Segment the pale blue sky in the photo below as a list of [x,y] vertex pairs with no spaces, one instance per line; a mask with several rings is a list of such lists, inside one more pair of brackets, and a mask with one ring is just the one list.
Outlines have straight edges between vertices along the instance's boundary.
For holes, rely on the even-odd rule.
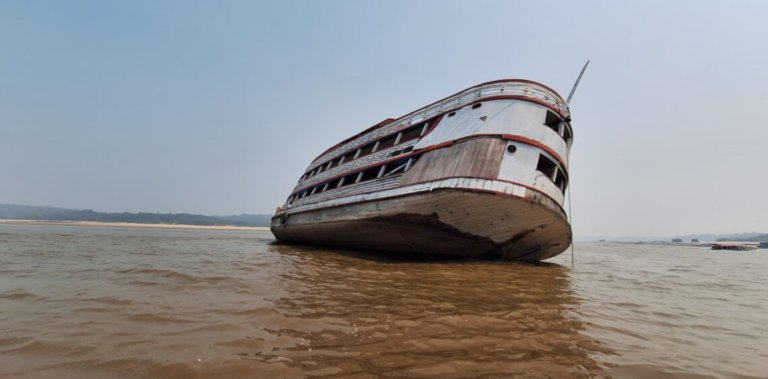
[[343,1],[269,2],[243,1],[5,1],[0,2],[0,202],[113,211],[185,212],[211,214],[270,213],[283,202],[308,163],[327,147],[388,117],[396,117],[480,82],[504,78],[524,78],[539,81],[566,95],[586,59],[593,60],[572,103],[575,136],[571,173],[575,232],[579,235],[670,235],[700,232],[768,231],[767,128],[764,114],[768,104],[768,2],[633,2],[391,1],[381,2]]

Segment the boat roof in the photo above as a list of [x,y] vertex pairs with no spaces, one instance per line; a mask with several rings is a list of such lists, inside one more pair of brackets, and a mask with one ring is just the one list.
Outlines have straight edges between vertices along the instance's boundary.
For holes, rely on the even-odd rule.
[[551,93],[564,103],[566,102],[559,93],[547,86],[535,81],[524,79],[500,79],[481,83],[464,89],[406,114],[395,119],[391,118],[388,118],[352,136],[343,140],[324,151],[315,158],[313,162],[328,153],[359,137],[379,128],[389,124],[399,119],[402,119],[452,97],[456,96],[476,88],[492,84],[503,83],[524,83],[539,86]]

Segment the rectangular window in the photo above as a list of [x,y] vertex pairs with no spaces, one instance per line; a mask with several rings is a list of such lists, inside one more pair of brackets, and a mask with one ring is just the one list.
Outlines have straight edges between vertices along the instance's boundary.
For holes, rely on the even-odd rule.
[[363,182],[377,178],[380,170],[380,167],[374,167],[368,169],[364,171],[362,176],[359,182]]
[[557,165],[551,160],[545,156],[540,154],[537,167],[537,171],[544,173],[551,180],[553,180],[554,175],[557,168]]
[[558,170],[557,179],[556,177],[555,183],[561,191],[561,192],[565,193],[565,191],[567,187],[567,179],[561,170]]
[[336,178],[328,183],[327,188],[328,186],[328,190],[330,190],[334,189],[338,187],[341,180],[341,178]]
[[353,173],[355,174],[348,175],[342,178],[342,180],[340,183],[340,187],[344,187],[355,183],[358,175],[358,173]]
[[365,146],[361,149],[360,148],[360,153],[357,157],[357,158],[361,158],[365,156],[369,155],[372,153],[375,146],[375,143],[372,143]]
[[552,112],[548,110],[546,116],[544,123],[547,127],[551,128],[555,133],[560,134],[560,129],[559,131],[561,120],[557,115],[556,115]]
[[564,125],[563,137],[567,144],[570,145],[572,139],[572,135],[570,129],[567,125]]
[[422,127],[424,127],[422,125],[418,125],[415,127],[413,127],[409,129],[404,132],[400,142],[401,143],[407,142],[418,138],[421,136]]
[[379,146],[377,150],[378,151],[384,150],[390,147],[394,146],[397,135],[393,135],[395,136],[388,137],[381,140]]

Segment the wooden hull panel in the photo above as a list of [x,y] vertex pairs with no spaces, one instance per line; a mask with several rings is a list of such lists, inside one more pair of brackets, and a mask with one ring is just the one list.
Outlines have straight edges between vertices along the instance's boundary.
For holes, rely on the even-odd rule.
[[572,234],[569,223],[559,214],[535,202],[519,197],[457,189],[442,189],[429,192],[410,194],[393,198],[380,199],[276,217],[272,220],[272,231],[278,240],[291,243],[386,251],[404,253],[419,257],[475,257],[484,256],[510,260],[536,262],[559,254],[570,245]]

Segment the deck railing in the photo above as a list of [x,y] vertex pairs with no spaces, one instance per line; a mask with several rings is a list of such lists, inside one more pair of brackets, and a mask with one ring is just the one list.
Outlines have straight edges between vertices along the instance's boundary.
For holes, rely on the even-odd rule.
[[324,154],[311,163],[308,169],[327,162],[339,155],[359,148],[368,142],[383,136],[400,131],[421,121],[429,119],[448,110],[458,108],[474,101],[497,96],[522,96],[547,103],[556,109],[568,119],[570,115],[567,104],[550,90],[540,85],[528,82],[510,80],[495,82],[471,88],[400,118],[393,122],[359,137],[335,149]]

